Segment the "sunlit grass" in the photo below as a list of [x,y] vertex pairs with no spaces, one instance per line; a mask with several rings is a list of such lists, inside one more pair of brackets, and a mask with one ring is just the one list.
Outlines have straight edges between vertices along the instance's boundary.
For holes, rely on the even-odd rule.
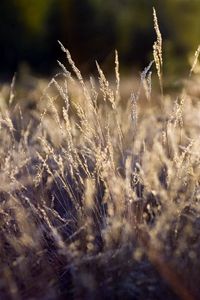
[[[98,77],[85,81],[72,59],[70,53],[61,45],[71,67],[73,75],[60,63],[61,71],[48,84],[44,81],[35,82],[35,87],[25,94],[19,89],[16,93],[14,81],[9,90],[5,85],[1,90],[0,171],[0,245],[1,249],[0,266],[0,295],[2,299],[102,299],[122,297],[126,299],[173,299],[177,296],[181,299],[197,299],[199,294],[199,267],[200,201],[199,106],[199,77],[192,74],[198,59],[196,54],[190,74],[179,96],[165,92],[161,67],[162,52],[156,15],[154,10],[154,21],[158,40],[154,47],[154,59],[159,61],[151,63],[141,74],[140,81],[127,97],[126,83],[120,76],[117,51],[115,59],[115,84],[110,83],[97,62]],[[161,93],[154,90],[150,75],[157,70]]]

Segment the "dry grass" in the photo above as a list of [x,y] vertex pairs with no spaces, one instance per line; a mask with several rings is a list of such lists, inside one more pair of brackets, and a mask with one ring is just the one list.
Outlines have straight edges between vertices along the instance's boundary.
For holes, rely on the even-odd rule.
[[[198,92],[199,78],[192,75],[196,65],[192,65],[191,76],[185,83],[180,95],[169,95],[163,90],[161,64],[162,60],[161,37],[154,10],[154,22],[158,40],[154,45],[154,54],[161,92],[152,94],[151,71],[154,66],[152,62],[141,74],[141,82],[128,99],[121,91],[124,85],[120,88],[118,55],[116,51],[115,66],[116,84],[110,84],[98,63],[99,80],[92,79],[86,82],[75,65],[68,51],[61,45],[74,72],[74,76],[60,63],[61,73],[55,76],[44,89],[44,82],[39,81],[34,89],[28,92],[26,101],[19,105],[21,99],[16,99],[14,81],[9,92],[5,85],[1,90],[0,141],[0,225],[0,299],[117,299],[121,297],[125,299],[198,299],[200,291],[200,261],[198,256],[200,248],[200,187],[199,96]],[[18,97],[24,98],[23,91],[18,93]],[[41,89],[43,94],[39,96]]]

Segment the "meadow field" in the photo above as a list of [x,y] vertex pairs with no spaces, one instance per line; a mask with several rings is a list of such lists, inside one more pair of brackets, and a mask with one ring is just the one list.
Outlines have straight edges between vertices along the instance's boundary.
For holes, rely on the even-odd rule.
[[29,299],[51,300],[58,299],[140,299],[144,300],[179,299],[185,300],[200,299],[200,153],[199,149],[200,143],[200,84],[198,56],[200,48],[196,52],[187,77],[179,78],[168,87],[163,73],[162,46],[162,39],[155,11],[154,12],[154,26],[157,38],[153,46],[153,61],[135,78],[121,79],[117,50],[113,59],[113,77],[107,78],[100,65],[96,62],[96,76],[84,79],[69,53],[60,42],[61,51],[65,53],[67,62],[58,62],[61,71],[50,80],[30,78],[20,82],[16,76],[11,84],[5,84],[0,87],[0,286],[0,299],[10,300]]

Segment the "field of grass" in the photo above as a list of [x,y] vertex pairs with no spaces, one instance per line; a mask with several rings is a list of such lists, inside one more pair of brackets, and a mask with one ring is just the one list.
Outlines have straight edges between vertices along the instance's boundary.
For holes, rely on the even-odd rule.
[[[13,82],[10,87],[2,86],[0,96],[1,107],[0,120],[0,299],[59,299],[143,299],[147,300],[166,299],[199,299],[200,291],[200,156],[199,148],[200,118],[200,78],[194,73],[198,58],[197,52],[188,78],[182,81],[181,91],[166,92],[162,68],[162,40],[154,11],[154,21],[157,38],[153,48],[154,60],[142,73],[139,81],[132,80],[126,81],[120,78],[118,55],[116,51],[115,64],[115,80],[108,81],[97,63],[98,79],[84,80],[80,72],[76,67],[68,51],[61,45],[70,66],[72,74],[59,62],[61,72],[48,83],[43,80],[36,81],[32,79],[26,84],[19,86]],[[133,86],[128,96],[127,88]]]

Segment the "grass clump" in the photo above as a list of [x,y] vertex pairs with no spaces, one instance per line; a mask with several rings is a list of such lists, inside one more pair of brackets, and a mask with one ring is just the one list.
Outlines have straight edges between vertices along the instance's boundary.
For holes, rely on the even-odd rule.
[[[163,86],[161,37],[155,11],[154,18],[157,40],[154,46],[154,56],[161,92],[152,93],[151,73],[153,62],[141,73],[141,82],[137,91],[133,91],[128,100],[121,94],[118,55],[116,51],[115,65],[116,83],[110,84],[97,62],[98,78],[85,81],[72,59],[70,53],[61,45],[73,72],[74,77],[60,61],[61,73],[56,75],[48,84],[39,100],[32,100],[34,105],[19,106],[14,93],[14,80],[11,89],[11,93],[1,110],[0,123],[1,127],[0,134],[1,145],[0,150],[0,220],[1,224],[0,235],[0,295],[2,299],[114,299],[120,297],[127,299],[197,299],[199,294],[200,262],[198,257],[200,245],[199,235],[200,231],[200,191],[199,180],[200,176],[199,135],[199,104],[193,88],[198,77],[188,79],[179,95],[166,95]],[[34,93],[28,93],[29,98],[38,98],[37,87]],[[193,64],[191,74],[195,67]]]

